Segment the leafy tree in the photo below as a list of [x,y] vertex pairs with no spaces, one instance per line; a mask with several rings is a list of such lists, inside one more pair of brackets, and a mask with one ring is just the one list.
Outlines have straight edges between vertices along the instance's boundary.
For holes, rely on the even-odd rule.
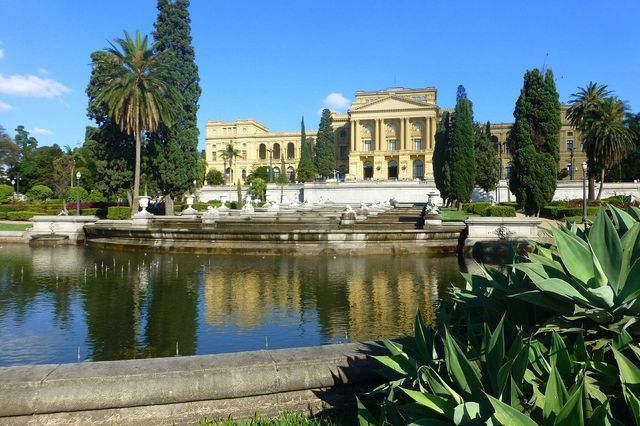
[[134,40],[125,30],[125,38],[115,40],[120,49],[113,45],[105,50],[108,55],[100,55],[99,60],[105,62],[105,68],[112,71],[96,97],[96,101],[105,105],[108,114],[123,132],[135,138],[135,163],[132,214],[137,213],[140,184],[142,138],[145,131],[155,132],[163,122],[167,127],[177,118],[173,105],[180,102],[180,95],[175,88],[160,78],[160,69],[157,58],[148,46],[147,37],[142,38],[138,30]]
[[206,181],[208,185],[223,185],[224,183],[224,178],[223,173],[216,169],[210,169],[206,176]]
[[444,111],[436,129],[435,138],[435,144],[433,156],[434,179],[436,187],[437,187],[443,200],[448,200],[449,198],[451,184],[449,168],[447,162],[448,145],[450,128],[450,114],[448,111]]
[[465,96],[458,97],[451,124],[450,134],[446,164],[447,162],[450,172],[451,187],[448,196],[458,204],[469,200],[475,183],[474,134],[472,104]]
[[13,195],[14,190],[12,186],[4,184],[0,184],[0,202],[6,201],[9,197]]
[[173,199],[182,195],[190,186],[194,180],[203,180],[205,171],[199,168],[197,114],[200,94],[199,77],[191,35],[189,7],[189,0],[159,0],[157,6],[158,14],[153,35],[155,48],[160,66],[158,75],[166,83],[176,88],[181,96],[182,101],[173,103],[169,106],[173,111],[175,119],[171,127],[161,124],[149,138],[149,174],[164,195],[167,214],[173,214]]
[[319,174],[326,178],[332,176],[336,166],[335,143],[335,136],[331,125],[332,121],[331,113],[329,109],[323,109],[321,118],[317,135],[316,146],[315,166]]
[[68,155],[64,155],[54,161],[54,170],[52,184],[55,192],[63,201],[63,212],[67,214],[67,206],[66,202],[69,196],[69,192],[72,178],[75,166],[75,162],[72,156]]
[[553,74],[551,70],[547,70],[544,78],[538,69],[526,71],[524,78],[524,84],[514,110],[515,122],[509,134],[508,142],[513,153],[513,163],[509,183],[509,188],[515,195],[519,205],[524,207],[526,215],[538,215],[540,208],[550,202],[555,192],[559,153],[559,131],[561,126],[558,96],[553,79]]
[[607,86],[591,82],[584,88],[579,88],[577,93],[572,94],[571,105],[567,113],[567,117],[572,125],[581,131],[582,137],[586,152],[589,177],[589,199],[595,199],[595,177],[598,172],[601,176],[601,181],[598,199],[602,190],[606,170],[619,163],[626,154],[632,150],[632,135],[624,123],[626,107],[622,101],[610,96],[612,92],[608,90]]
[[496,187],[499,177],[499,160],[495,143],[491,139],[490,123],[488,121],[483,129],[477,125],[475,127],[475,172],[476,184],[487,192],[493,191]]
[[297,176],[297,180],[300,182],[312,182],[315,180],[316,172],[313,161],[313,156],[311,143],[306,137],[304,121],[304,117],[302,117],[301,126],[301,157],[298,165]]
[[259,178],[266,182],[268,181],[269,177],[269,166],[260,166],[252,169],[247,176],[246,180],[245,180],[247,184],[251,184],[254,179]]
[[260,178],[254,178],[251,182],[249,192],[252,198],[257,200],[258,199],[264,202],[266,197],[266,192],[267,186],[266,181]]
[[0,126],[0,176],[4,175],[12,168],[17,164],[19,156],[19,148],[10,137],[2,126]]

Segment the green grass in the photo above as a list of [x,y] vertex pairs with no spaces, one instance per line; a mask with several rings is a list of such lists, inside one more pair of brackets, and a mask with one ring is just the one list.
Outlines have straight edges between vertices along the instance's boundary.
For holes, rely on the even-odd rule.
[[32,226],[31,222],[27,223],[22,223],[18,224],[14,223],[6,223],[0,222],[0,231],[23,231]]
[[351,425],[355,424],[357,415],[355,410],[344,409],[338,410],[328,410],[311,417],[296,413],[287,412],[283,413],[276,417],[264,417],[256,416],[248,420],[235,420],[231,418],[224,419],[206,420],[200,422],[200,426],[332,426]]
[[480,217],[476,214],[472,214],[468,213],[463,210],[458,211],[457,209],[453,208],[441,208],[441,214],[443,221],[463,221],[470,217]]
[[[582,224],[582,216],[569,216],[559,220],[562,222],[566,221],[580,224],[581,222]],[[589,223],[593,223],[596,217],[597,216],[587,216],[587,220]]]

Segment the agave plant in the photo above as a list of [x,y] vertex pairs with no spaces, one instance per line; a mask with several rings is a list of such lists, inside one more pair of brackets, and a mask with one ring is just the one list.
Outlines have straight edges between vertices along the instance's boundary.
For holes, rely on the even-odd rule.
[[613,222],[601,207],[591,228],[584,230],[573,224],[567,224],[552,230],[555,240],[555,245],[535,244],[535,250],[527,255],[525,260],[508,266],[505,274],[488,267],[483,267],[484,274],[480,276],[465,275],[468,284],[466,289],[454,289],[453,296],[455,303],[465,305],[464,311],[475,306],[484,311],[482,319],[495,321],[495,317],[506,313],[508,318],[528,330],[568,332],[588,331],[587,340],[593,343],[600,338],[606,338],[599,344],[604,345],[607,340],[624,329],[634,336],[640,336],[640,226],[640,211],[636,208],[626,212],[610,206]]
[[390,355],[376,357],[385,368],[387,376],[395,379],[376,390],[387,391],[378,414],[374,414],[358,399],[359,424],[466,425],[484,424],[501,425],[630,424],[640,418],[640,349],[632,345],[632,338],[624,331],[609,344],[594,351],[589,350],[580,333],[572,346],[567,346],[567,338],[553,332],[547,346],[534,337],[523,337],[521,333],[507,346],[502,320],[492,332],[485,324],[479,348],[462,344],[443,326],[436,332],[423,327],[417,315],[415,335],[403,345],[385,340]]

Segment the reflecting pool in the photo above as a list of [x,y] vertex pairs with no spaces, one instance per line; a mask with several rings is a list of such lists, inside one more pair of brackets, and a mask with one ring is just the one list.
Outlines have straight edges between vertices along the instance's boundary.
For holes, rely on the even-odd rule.
[[307,346],[401,336],[411,332],[416,309],[420,308],[428,322],[434,319],[433,304],[450,286],[462,282],[456,257],[430,258],[423,255],[310,257],[262,256],[219,256],[110,251],[79,246],[40,247],[5,245],[0,248],[0,366],[36,363],[54,363],[216,353]]

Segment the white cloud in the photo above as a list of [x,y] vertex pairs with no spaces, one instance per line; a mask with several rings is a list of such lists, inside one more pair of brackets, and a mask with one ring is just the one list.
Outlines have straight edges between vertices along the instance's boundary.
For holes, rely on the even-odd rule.
[[11,95],[50,98],[59,97],[71,90],[61,83],[52,79],[42,78],[32,75],[14,75],[6,77],[0,74],[0,92]]
[[342,112],[346,111],[350,107],[351,101],[343,96],[341,93],[331,93],[325,98],[323,103],[324,107],[329,108],[330,110]]
[[9,111],[13,109],[14,108],[10,105],[0,100],[0,112]]
[[41,135],[39,136],[45,135],[49,135],[53,134],[53,131],[48,129],[35,127],[35,128],[32,129],[31,133],[33,133],[35,135]]
[[43,67],[40,67],[38,70],[39,73],[43,75],[47,76],[51,74],[50,71]]

